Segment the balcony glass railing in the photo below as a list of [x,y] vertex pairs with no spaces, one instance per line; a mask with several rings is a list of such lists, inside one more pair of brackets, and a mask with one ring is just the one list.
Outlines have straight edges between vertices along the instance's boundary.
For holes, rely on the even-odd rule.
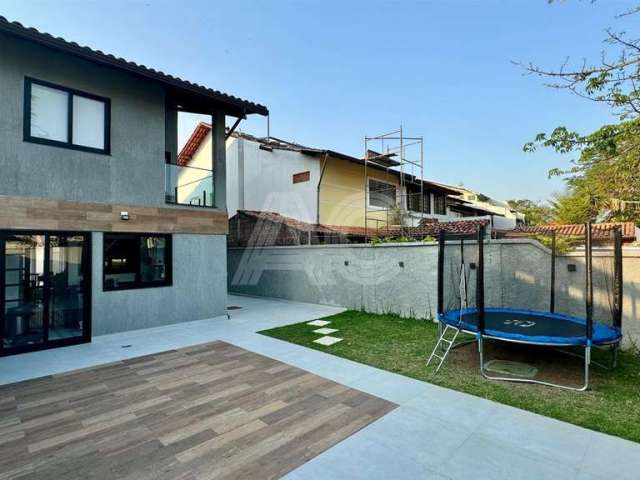
[[213,171],[211,170],[190,166],[183,166],[167,163],[165,166],[165,198],[167,203],[214,208],[214,182]]

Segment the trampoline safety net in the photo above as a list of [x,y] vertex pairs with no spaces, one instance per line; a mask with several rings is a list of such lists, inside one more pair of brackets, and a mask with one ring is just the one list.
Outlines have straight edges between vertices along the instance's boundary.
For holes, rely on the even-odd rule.
[[560,235],[553,232],[546,234],[524,234],[497,242],[488,238],[482,228],[475,237],[440,234],[438,311],[441,319],[468,331],[534,343],[577,345],[614,343],[620,340],[622,284],[622,248],[620,231],[615,229],[596,229],[587,224],[582,233],[570,236]]

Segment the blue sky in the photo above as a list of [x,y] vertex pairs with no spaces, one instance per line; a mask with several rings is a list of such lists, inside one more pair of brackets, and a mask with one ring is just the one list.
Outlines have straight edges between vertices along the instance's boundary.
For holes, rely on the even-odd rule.
[[[596,60],[604,46],[604,29],[637,30],[637,17],[615,18],[635,2],[605,1],[568,1],[549,4],[544,0],[511,1],[469,0],[429,2],[401,1],[200,1],[46,1],[0,0],[0,15],[57,35],[268,106],[271,112],[271,135],[314,146],[362,156],[364,136],[395,130],[401,123],[408,134],[425,137],[425,177],[447,183],[461,183],[497,198],[529,198],[542,201],[564,187],[560,179],[548,180],[546,173],[550,167],[566,166],[571,158],[546,151],[526,155],[521,146],[539,131],[546,131],[563,124],[586,133],[613,119],[605,107],[544,87],[540,78],[525,75],[512,61],[533,62],[550,67],[560,66],[568,55],[577,64],[585,57]],[[266,135],[266,120],[256,116],[243,123],[241,129],[259,135]]]

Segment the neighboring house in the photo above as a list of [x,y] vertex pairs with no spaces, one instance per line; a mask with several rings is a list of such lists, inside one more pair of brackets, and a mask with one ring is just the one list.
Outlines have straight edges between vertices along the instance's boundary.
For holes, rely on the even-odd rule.
[[[226,307],[226,235],[228,231],[225,185],[225,116],[243,118],[249,114],[268,114],[266,108],[37,31],[0,17],[0,218],[0,355],[90,341],[96,335],[224,315]],[[211,115],[214,127],[209,158],[202,158],[198,175],[184,173],[187,168],[176,161],[178,110]],[[201,208],[179,205],[186,202],[180,191],[187,181],[198,183],[187,196],[199,195]]]
[[[407,214],[403,223],[417,226],[421,218],[427,216],[445,216],[447,212],[446,201],[447,195],[457,195],[459,190],[405,174],[401,183],[401,172],[394,170],[394,158],[384,155],[373,165],[369,162],[365,177],[365,160],[331,150],[317,149],[274,138],[260,138],[234,131],[227,141],[227,200],[229,217],[241,210],[249,210],[275,212],[307,223],[364,227],[367,216],[369,228],[393,226],[399,224],[393,211],[402,207]],[[178,156],[178,164],[196,167],[210,155],[210,125],[200,122]]]
[[505,201],[497,200],[480,193],[471,190],[461,186],[448,186],[458,191],[458,194],[449,196],[447,200],[448,216],[469,217],[485,216],[490,218],[492,227],[499,229],[505,229],[514,228],[524,224],[525,219],[525,215],[515,210]]

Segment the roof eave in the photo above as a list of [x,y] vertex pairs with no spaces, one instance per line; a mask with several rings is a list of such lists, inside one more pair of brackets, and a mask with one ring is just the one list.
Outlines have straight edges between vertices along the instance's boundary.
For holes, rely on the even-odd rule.
[[224,94],[160,72],[90,48],[81,46],[74,42],[69,42],[59,37],[55,37],[49,34],[40,32],[33,28],[25,27],[15,22],[11,22],[0,15],[0,32],[18,38],[30,41],[61,52],[78,57],[91,62],[124,71],[140,77],[158,82],[166,88],[173,89],[199,97],[203,100],[207,99],[210,104],[214,103],[227,114],[234,116],[241,116],[249,114],[257,114],[265,116],[269,114],[267,107]]

